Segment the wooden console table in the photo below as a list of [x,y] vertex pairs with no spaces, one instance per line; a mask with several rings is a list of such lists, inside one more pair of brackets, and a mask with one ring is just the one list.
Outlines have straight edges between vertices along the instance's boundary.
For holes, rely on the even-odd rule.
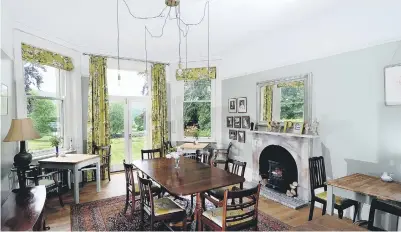
[[1,231],[17,231],[38,230],[42,230],[44,226],[44,207],[46,199],[46,190],[45,186],[36,186],[34,187],[29,187],[25,189],[16,189],[9,195],[7,199],[4,203],[1,208],[2,212],[1,217]]

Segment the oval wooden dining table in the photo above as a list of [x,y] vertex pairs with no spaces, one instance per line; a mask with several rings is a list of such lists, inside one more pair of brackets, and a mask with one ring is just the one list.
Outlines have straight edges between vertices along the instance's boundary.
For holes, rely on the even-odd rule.
[[243,177],[233,174],[219,168],[207,165],[192,159],[181,157],[179,168],[175,168],[175,163],[174,159],[160,158],[149,160],[142,160],[134,161],[133,163],[137,168],[163,187],[169,192],[174,195],[181,196],[196,194],[195,219],[197,223],[199,227],[199,221],[203,211],[201,204],[201,193],[213,189],[241,183],[245,181]]

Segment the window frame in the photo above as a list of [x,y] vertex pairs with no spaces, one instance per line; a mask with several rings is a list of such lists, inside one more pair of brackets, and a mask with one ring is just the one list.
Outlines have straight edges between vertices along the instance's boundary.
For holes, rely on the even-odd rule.
[[215,79],[210,79],[211,93],[210,100],[187,101],[186,102],[184,98],[185,90],[185,83],[183,80],[182,89],[182,100],[180,105],[182,110],[181,117],[181,123],[179,123],[179,130],[182,134],[181,138],[185,141],[192,141],[196,138],[195,137],[187,136],[185,136],[184,123],[185,125],[184,118],[184,103],[189,102],[210,102],[211,112],[211,132],[210,137],[199,137],[199,140],[206,141],[204,142],[212,141],[214,140],[215,134],[215,129],[214,131],[215,125],[215,120],[212,119],[215,117],[215,88],[216,82],[215,84]]

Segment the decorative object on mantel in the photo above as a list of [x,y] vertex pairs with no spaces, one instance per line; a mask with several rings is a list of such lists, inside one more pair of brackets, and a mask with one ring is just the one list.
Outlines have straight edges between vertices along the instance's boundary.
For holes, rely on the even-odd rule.
[[401,64],[396,64],[398,65],[392,65],[384,67],[385,85],[385,104],[386,106],[390,106],[401,105]]
[[305,123],[304,126],[304,134],[310,134],[311,133],[310,128],[311,130],[310,125],[309,123]]
[[0,94],[1,100],[1,106],[0,115],[7,115],[8,113],[8,86],[4,84],[1,84]]
[[51,146],[56,148],[56,157],[60,156],[59,155],[59,146],[61,142],[61,137],[54,136],[53,135],[50,139]]
[[254,129],[254,124],[255,126],[254,122],[251,122],[251,129],[249,130],[253,131]]
[[32,159],[32,155],[26,151],[26,140],[30,140],[37,139],[41,138],[33,126],[33,121],[29,118],[22,119],[13,119],[9,130],[7,135],[3,141],[6,142],[15,142],[20,141],[20,152],[14,156],[14,165],[17,169],[18,176],[20,188],[26,188],[26,183],[24,178],[25,176],[25,172],[29,167],[30,162],[31,163]]
[[301,134],[303,133],[304,123],[302,122],[295,122],[294,125],[293,133],[296,134]]
[[291,188],[286,191],[286,195],[290,197],[296,197],[297,195],[297,191],[298,183],[296,182],[294,182],[288,186]]
[[236,113],[237,111],[237,100],[236,98],[232,98],[230,99],[229,100],[229,105],[228,103],[229,107],[228,112],[231,113]]
[[251,124],[250,121],[250,116],[242,116],[242,128],[245,129],[250,129]]
[[241,143],[245,143],[245,131],[238,131],[238,142]]
[[284,121],[284,128],[283,132],[286,133],[292,133],[293,131],[293,122],[289,121]]
[[280,132],[281,127],[280,122],[272,121],[268,124],[270,124],[271,131],[274,132]]
[[386,172],[383,172],[382,176],[381,174],[381,180],[387,182],[392,182],[393,180],[392,175],[394,174],[390,174]]
[[238,113],[247,113],[247,98],[245,97],[242,97],[238,98]]
[[229,139],[233,140],[237,140],[237,131],[235,130],[229,130]]
[[229,128],[233,128],[233,118],[234,117],[230,116],[228,117],[227,118],[226,122],[227,124],[228,129]]
[[255,130],[256,132],[259,128],[258,127],[258,123],[256,123],[255,126]]
[[234,118],[234,128],[241,128],[241,116],[237,116],[235,117]]
[[318,123],[317,119],[316,117],[313,121],[310,129],[312,134],[314,135],[318,135],[319,133],[318,134],[319,121]]

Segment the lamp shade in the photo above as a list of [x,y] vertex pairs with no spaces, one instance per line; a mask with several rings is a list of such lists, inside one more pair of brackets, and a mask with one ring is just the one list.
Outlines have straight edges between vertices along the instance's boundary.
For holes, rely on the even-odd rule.
[[8,133],[4,140],[2,141],[7,142],[24,141],[29,140],[42,138],[40,136],[35,129],[34,129],[32,120],[29,118],[25,118],[23,119],[13,119]]

